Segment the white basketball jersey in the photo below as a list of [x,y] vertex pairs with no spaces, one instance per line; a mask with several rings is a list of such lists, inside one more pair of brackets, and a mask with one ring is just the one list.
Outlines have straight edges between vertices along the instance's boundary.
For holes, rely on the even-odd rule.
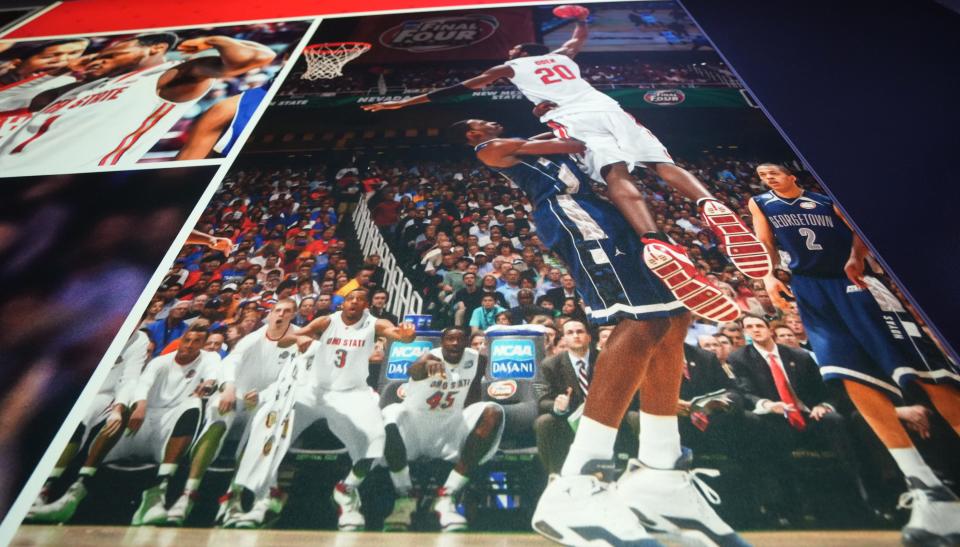
[[555,103],[559,106],[540,119],[546,121],[567,114],[586,112],[620,110],[619,104],[613,99],[598,90],[581,78],[579,66],[568,56],[552,53],[548,55],[523,57],[507,61],[505,64],[513,69],[514,75],[510,80],[534,105],[547,100]]
[[462,357],[458,363],[449,363],[443,358],[442,349],[438,347],[429,352],[443,361],[445,369],[446,381],[433,376],[417,381],[408,381],[405,386],[405,394],[403,404],[413,410],[434,414],[438,416],[462,412],[472,383],[476,375],[479,358],[478,352],[470,348],[466,348]]
[[73,89],[33,115],[28,123],[0,146],[0,171],[5,175],[24,175],[73,172],[93,168],[135,164],[199,99],[176,103],[162,99],[157,92],[158,79],[177,63],[167,62],[160,65],[131,72],[110,78],[102,78]]
[[267,325],[241,338],[231,352],[224,358],[221,378],[222,382],[233,382],[236,387],[236,392],[238,399],[251,390],[259,392],[276,382],[289,357],[298,351],[296,346],[284,349],[279,347],[276,341],[270,340],[267,336]]
[[132,402],[147,399],[147,409],[174,408],[188,399],[195,391],[198,385],[207,380],[217,378],[217,373],[220,366],[220,357],[216,352],[201,351],[199,356],[192,362],[186,365],[180,365],[175,361],[176,351],[155,358],[149,362],[141,375],[133,392]]
[[41,73],[4,86],[0,86],[0,144],[18,129],[26,125],[32,116],[29,107],[33,99],[41,92],[73,83],[77,80],[71,74],[53,75]]
[[369,360],[373,352],[376,336],[375,324],[378,319],[365,310],[361,319],[352,325],[346,325],[342,319],[342,312],[337,312],[331,315],[330,323],[318,341],[312,345],[317,347],[311,367],[316,386],[326,390],[344,391],[367,387],[366,380],[369,373]]
[[139,377],[149,356],[148,346],[149,338],[144,332],[138,330],[133,334],[124,347],[120,355],[108,374],[107,378],[101,386],[99,393],[112,396],[115,402],[127,405],[132,402],[131,398]]

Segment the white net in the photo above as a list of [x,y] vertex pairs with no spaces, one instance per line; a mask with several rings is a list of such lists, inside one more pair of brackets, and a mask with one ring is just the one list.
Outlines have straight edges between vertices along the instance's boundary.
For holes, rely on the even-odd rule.
[[327,43],[311,45],[304,49],[304,55],[306,59],[307,68],[301,77],[308,80],[331,79],[342,75],[342,67],[348,62],[363,54],[371,48],[371,44],[356,42],[344,42],[342,43]]

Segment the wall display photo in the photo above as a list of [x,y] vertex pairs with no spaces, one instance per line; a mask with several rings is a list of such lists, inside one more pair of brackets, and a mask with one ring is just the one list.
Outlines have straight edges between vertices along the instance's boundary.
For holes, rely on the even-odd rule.
[[[463,542],[737,545],[836,543],[950,545],[960,534],[957,496],[960,401],[958,364],[830,193],[792,148],[679,2],[653,1],[496,6],[325,17],[297,55],[228,167],[224,166],[139,301],[137,323],[122,330],[20,498],[18,539],[54,544],[80,529],[103,541],[215,541],[238,537],[271,544],[299,541],[419,544],[434,538],[398,532],[464,533]],[[213,106],[186,129],[187,144],[157,141],[142,161],[186,153]],[[228,135],[211,129],[209,142]]]
[[129,166],[139,163],[223,158],[233,144],[233,129],[219,126],[256,109],[292,49],[309,26],[310,21],[279,21],[211,27],[168,30],[160,29],[117,35],[76,36],[5,43],[0,63],[0,177],[80,172]]

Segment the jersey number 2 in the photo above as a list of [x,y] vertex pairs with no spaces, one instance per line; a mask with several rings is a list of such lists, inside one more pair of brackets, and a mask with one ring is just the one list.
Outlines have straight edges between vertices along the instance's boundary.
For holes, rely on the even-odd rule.
[[339,368],[344,368],[346,362],[346,358],[347,354],[346,350],[340,349],[335,351],[334,367]]
[[821,245],[815,242],[816,237],[816,233],[812,230],[808,228],[800,228],[798,233],[806,239],[805,243],[808,250],[818,251],[824,249]]
[[561,82],[563,80],[572,80],[577,78],[567,66],[561,65],[555,65],[551,67],[543,67],[534,71],[534,74],[539,75],[542,82],[547,85]]

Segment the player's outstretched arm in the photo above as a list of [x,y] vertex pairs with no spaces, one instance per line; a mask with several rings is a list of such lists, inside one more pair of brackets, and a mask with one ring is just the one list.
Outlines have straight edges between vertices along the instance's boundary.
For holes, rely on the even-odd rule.
[[233,244],[230,238],[216,237],[193,229],[184,245],[204,245],[209,247],[214,250],[222,252],[227,256],[232,252]]
[[585,149],[584,143],[578,140],[570,139],[549,138],[542,140],[508,139],[497,139],[491,142],[477,153],[478,157],[483,163],[495,167],[508,167],[514,165],[520,161],[516,156],[529,155],[574,154],[584,153]]
[[553,53],[564,55],[573,58],[579,53],[587,41],[589,32],[587,27],[586,18],[589,14],[587,10],[577,21],[571,38]]
[[393,323],[385,319],[378,319],[375,326],[376,336],[383,336],[393,341],[400,341],[406,343],[412,342],[416,336],[415,326],[410,322],[403,322],[399,325],[393,325]]
[[452,86],[442,88],[423,94],[397,101],[387,101],[374,104],[364,105],[360,108],[366,111],[375,112],[383,110],[394,110],[429,102],[433,100],[461,95],[470,91],[483,88],[502,78],[511,78],[514,74],[513,69],[505,65],[498,65],[487,70],[479,75]]
[[[308,336],[316,338],[323,334],[330,323],[330,316],[322,316],[315,319],[303,327],[296,330],[293,334],[299,337]],[[300,342],[298,339],[298,345]]]
[[271,49],[259,43],[231,38],[224,36],[212,36],[186,40],[177,47],[178,51],[188,54],[192,54],[212,48],[219,52],[219,56],[201,57],[186,61],[166,72],[158,81],[158,93],[163,99],[175,102],[180,102],[194,99],[206,92],[210,79],[238,76],[270,63],[276,55]]

